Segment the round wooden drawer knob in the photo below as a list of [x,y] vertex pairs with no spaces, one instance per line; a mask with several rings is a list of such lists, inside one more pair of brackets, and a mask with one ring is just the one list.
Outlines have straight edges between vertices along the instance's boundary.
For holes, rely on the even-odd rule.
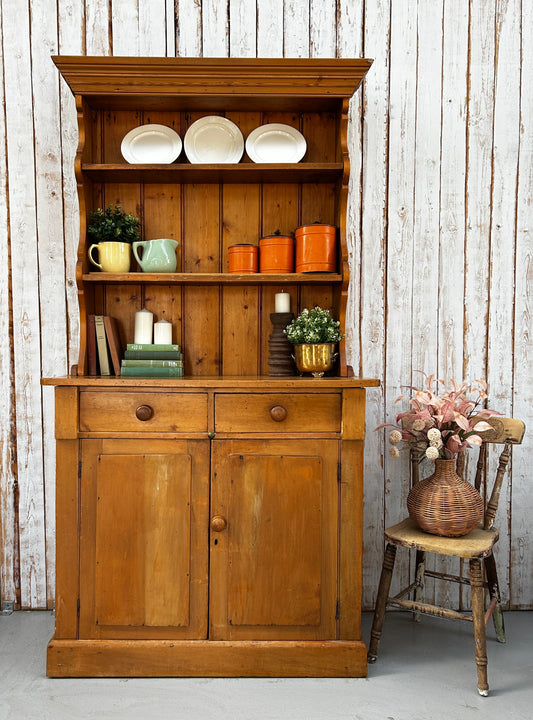
[[151,406],[146,405],[141,405],[136,409],[135,413],[137,418],[141,421],[146,421],[150,419],[153,415],[153,410]]
[[287,411],[282,405],[276,405],[270,408],[270,414],[272,418],[275,422],[281,422],[285,420],[287,416]]
[[227,526],[227,522],[225,518],[218,515],[216,515],[211,518],[211,529],[215,532],[220,532],[224,530]]

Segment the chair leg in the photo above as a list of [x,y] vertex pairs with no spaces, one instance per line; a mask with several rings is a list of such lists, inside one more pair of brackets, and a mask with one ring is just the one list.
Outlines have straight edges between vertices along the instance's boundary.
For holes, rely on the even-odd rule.
[[374,663],[377,658],[378,647],[382,633],[384,618],[391,583],[397,547],[392,544],[387,544],[379,584],[373,621],[367,658],[369,663]]
[[490,607],[486,617],[486,624],[488,623],[491,613],[498,642],[505,643],[505,630],[503,613],[501,607],[501,599],[495,559],[493,555],[489,555],[484,561],[487,580],[491,601]]
[[[416,550],[416,574],[415,578],[416,582],[416,587],[414,593],[414,602],[422,602],[424,594],[425,570],[425,552]],[[421,618],[421,613],[415,612],[412,619],[416,622],[420,622]]]
[[472,602],[472,613],[474,630],[475,652],[475,658],[477,667],[478,683],[478,691],[480,695],[487,696],[489,688],[487,678],[487,656],[484,611],[484,590],[481,561],[476,558],[470,560],[470,579]]

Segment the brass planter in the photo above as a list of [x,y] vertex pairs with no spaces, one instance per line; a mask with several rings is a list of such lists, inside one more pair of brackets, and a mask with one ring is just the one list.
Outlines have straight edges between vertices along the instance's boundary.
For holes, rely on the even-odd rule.
[[300,374],[307,372],[311,373],[315,377],[322,377],[324,373],[332,369],[334,363],[338,356],[335,352],[335,343],[319,343],[315,344],[302,344],[294,346],[294,359],[298,370]]

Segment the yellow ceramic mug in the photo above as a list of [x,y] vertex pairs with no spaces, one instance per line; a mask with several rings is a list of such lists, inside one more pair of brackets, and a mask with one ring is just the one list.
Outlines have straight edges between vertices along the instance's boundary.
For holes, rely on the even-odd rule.
[[[127,273],[130,268],[130,244],[121,242],[102,242],[90,246],[88,251],[89,259],[93,265],[97,266],[102,272],[123,273]],[[98,251],[98,257],[100,262],[96,262],[92,256],[92,252],[95,247]]]

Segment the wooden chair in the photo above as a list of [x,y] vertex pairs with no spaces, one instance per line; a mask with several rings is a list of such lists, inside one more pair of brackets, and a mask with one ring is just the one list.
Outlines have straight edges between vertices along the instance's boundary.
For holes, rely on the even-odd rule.
[[[492,615],[498,641],[505,642],[504,625],[500,602],[500,593],[493,549],[500,533],[493,526],[503,478],[509,459],[511,444],[521,444],[525,429],[523,421],[509,418],[493,417],[488,420],[494,429],[482,433],[483,443],[480,448],[474,486],[480,491],[482,480],[486,480],[487,448],[490,443],[503,444],[492,492],[485,484],[488,499],[485,503],[483,524],[465,536],[457,538],[448,538],[432,535],[423,531],[409,518],[385,530],[386,549],[381,573],[368,653],[368,663],[376,662],[386,608],[391,605],[415,612],[415,619],[419,619],[419,612],[445,618],[466,620],[473,623],[478,681],[478,692],[484,696],[488,695],[486,638],[485,629]],[[425,576],[447,581],[470,584],[472,613],[468,614],[422,602]],[[393,597],[389,597],[397,546],[416,550],[416,573],[414,582]],[[425,552],[468,559],[469,563],[469,578],[425,569]],[[418,464],[416,458],[411,456],[412,482],[418,482]],[[491,603],[485,613],[484,592],[485,587],[488,591]],[[405,599],[411,592],[415,592],[413,600]]]

